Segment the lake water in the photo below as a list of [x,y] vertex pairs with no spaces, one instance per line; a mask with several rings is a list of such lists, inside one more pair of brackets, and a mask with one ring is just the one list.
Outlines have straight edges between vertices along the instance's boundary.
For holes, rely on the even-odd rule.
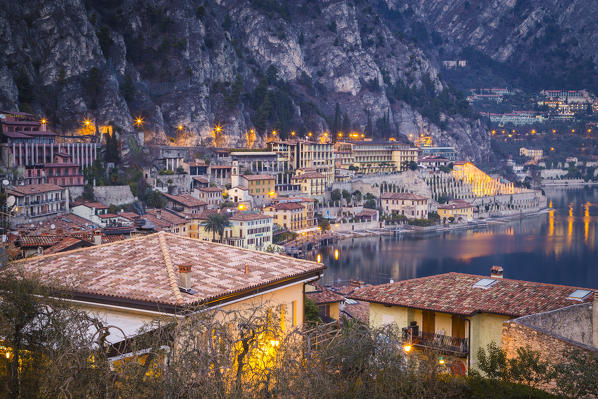
[[593,288],[598,288],[598,186],[573,189],[547,189],[546,193],[552,208],[551,212],[470,230],[421,234],[405,234],[397,237],[377,236],[344,240],[319,251],[326,266],[323,283],[335,283],[356,279],[375,284],[454,271],[474,274],[489,275],[492,264],[504,267],[504,277],[509,278]]

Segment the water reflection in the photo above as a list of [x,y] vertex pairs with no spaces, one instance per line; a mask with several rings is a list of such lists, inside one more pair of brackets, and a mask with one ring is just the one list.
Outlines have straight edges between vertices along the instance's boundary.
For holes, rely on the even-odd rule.
[[313,259],[317,259],[329,266],[323,280],[328,283],[357,279],[372,283],[379,283],[453,271],[488,275],[490,266],[497,264],[505,267],[505,277],[598,288],[598,250],[595,244],[596,232],[598,228],[598,188],[583,188],[578,189],[553,189],[547,192],[552,207],[547,213],[521,220],[505,223],[496,223],[482,229],[414,236],[357,238],[342,241],[313,255]]

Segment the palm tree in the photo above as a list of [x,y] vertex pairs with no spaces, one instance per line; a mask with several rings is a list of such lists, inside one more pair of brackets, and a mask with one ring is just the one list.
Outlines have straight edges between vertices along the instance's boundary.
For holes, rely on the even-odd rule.
[[222,242],[224,232],[225,228],[230,226],[230,222],[228,216],[223,215],[217,213],[211,214],[208,217],[205,227],[204,227],[207,232],[212,232],[213,237],[212,240],[213,242],[217,241],[215,239],[216,232],[220,237],[220,242]]

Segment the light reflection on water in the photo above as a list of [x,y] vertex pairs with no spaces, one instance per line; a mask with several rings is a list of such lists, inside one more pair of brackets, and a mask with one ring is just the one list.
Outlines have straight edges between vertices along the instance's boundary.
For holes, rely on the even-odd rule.
[[342,241],[318,251],[327,267],[323,281],[327,283],[357,279],[370,283],[381,283],[453,271],[487,275],[492,265],[501,265],[505,270],[505,277],[519,279],[594,288],[598,288],[598,249],[595,244],[598,227],[598,186],[575,189],[551,189],[546,192],[552,209],[544,214],[502,224],[495,224],[482,229],[395,237],[378,237],[356,238]]

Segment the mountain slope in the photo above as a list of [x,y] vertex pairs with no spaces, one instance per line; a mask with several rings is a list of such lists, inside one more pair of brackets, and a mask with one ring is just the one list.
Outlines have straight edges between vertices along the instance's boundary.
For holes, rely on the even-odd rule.
[[236,145],[245,143],[245,132],[254,127],[261,136],[275,128],[285,136],[291,130],[303,133],[310,131],[365,129],[368,134],[385,137],[423,133],[430,134],[438,144],[455,145],[464,156],[477,160],[488,158],[489,143],[483,124],[477,121],[462,97],[439,78],[437,70],[421,50],[388,27],[378,13],[378,1],[350,0],[341,1],[233,0],[209,1],[179,0],[66,0],[44,1],[24,0],[15,5],[6,0],[0,10],[1,53],[0,86],[0,107],[30,111],[48,116],[57,128],[66,130],[78,127],[86,115],[101,123],[113,122],[125,131],[133,131],[132,119],[139,114],[143,117],[147,137],[161,143],[171,137],[183,145],[211,141],[215,124],[223,124],[225,135],[218,138],[219,144]]

